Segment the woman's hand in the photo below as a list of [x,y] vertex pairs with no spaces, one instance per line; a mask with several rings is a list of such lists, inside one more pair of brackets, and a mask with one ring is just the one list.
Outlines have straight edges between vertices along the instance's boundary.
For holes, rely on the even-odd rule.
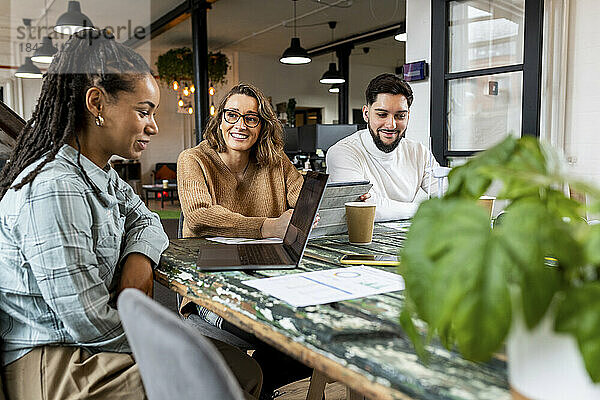
[[359,201],[363,201],[363,202],[367,200],[371,197],[371,194],[367,192],[367,193],[364,194],[359,197]]
[[123,265],[119,289],[119,293],[126,288],[134,288],[140,290],[150,297],[153,295],[153,273],[150,259],[146,256],[140,253],[130,253],[127,257]]
[[261,234],[263,238],[267,238],[276,237],[283,239],[285,235],[288,226],[294,209],[289,209],[283,213],[280,217],[276,218],[267,218],[263,223],[261,230]]

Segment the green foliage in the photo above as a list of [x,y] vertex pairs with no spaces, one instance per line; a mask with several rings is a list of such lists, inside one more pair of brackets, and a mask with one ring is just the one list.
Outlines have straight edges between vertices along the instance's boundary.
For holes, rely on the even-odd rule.
[[[180,81],[193,81],[193,54],[190,48],[184,47],[182,48],[172,49],[159,56],[156,64],[160,78],[169,83],[175,80]],[[226,75],[229,68],[229,61],[226,55],[220,52],[208,52],[208,62],[207,66],[209,79],[213,84],[218,85],[226,83]]]
[[229,68],[229,61],[226,55],[220,52],[212,53],[214,52],[209,52],[208,57],[208,72],[209,80],[215,85],[220,85],[226,83],[226,75]]
[[[406,283],[407,308],[403,310],[400,322],[421,354],[424,346],[410,318],[419,318],[427,324],[428,337],[437,336],[447,348],[456,348],[468,359],[480,361],[489,359],[494,352],[500,349],[508,334],[512,320],[511,311],[516,307],[521,308],[527,327],[532,328],[537,325],[552,304],[556,311],[555,330],[572,334],[576,338],[588,371],[595,382],[600,381],[600,226],[590,226],[580,217],[585,210],[583,205],[566,197],[560,190],[568,180],[561,168],[560,158],[550,149],[531,137],[517,139],[511,137],[452,171],[449,176],[449,189],[443,198],[423,202],[415,216],[402,252],[401,272]],[[477,203],[477,199],[496,181],[502,184],[498,199],[510,200],[502,223],[491,229],[488,212]],[[586,193],[594,201],[600,199],[598,190],[581,182],[568,182],[579,191]],[[558,267],[545,266],[545,256],[558,259]],[[517,288],[521,295],[514,298],[519,304],[511,304],[511,288]]]
[[159,56],[156,64],[161,81],[162,80],[169,83],[175,80],[180,81],[186,80],[191,82],[193,79],[193,58],[191,49],[184,47],[182,48],[172,49]]

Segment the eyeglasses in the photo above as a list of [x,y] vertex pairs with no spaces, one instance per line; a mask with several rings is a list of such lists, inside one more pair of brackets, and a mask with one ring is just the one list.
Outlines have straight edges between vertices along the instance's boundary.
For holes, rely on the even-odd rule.
[[260,117],[256,114],[241,114],[234,110],[228,109],[224,109],[223,116],[226,122],[233,124],[237,123],[241,116],[243,118],[244,122],[247,127],[253,128],[259,125],[260,121]]

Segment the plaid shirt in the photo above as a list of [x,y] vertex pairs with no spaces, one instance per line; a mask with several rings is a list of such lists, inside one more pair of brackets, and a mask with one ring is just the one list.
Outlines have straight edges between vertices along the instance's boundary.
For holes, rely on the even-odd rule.
[[[129,253],[136,252],[148,256],[156,266],[169,243],[157,215],[150,212],[128,184],[119,178],[115,171],[108,166],[103,170],[81,155],[81,163],[91,181],[85,179],[77,162],[77,150],[64,144],[54,160],[46,165],[33,182],[16,191],[11,188],[0,202],[0,335],[2,339],[2,364],[6,365],[24,355],[34,347],[51,344],[69,346],[81,346],[91,351],[131,352],[129,347],[114,302],[120,276],[120,264]],[[41,161],[37,161],[21,173],[14,182],[18,182]],[[97,195],[92,186],[98,188],[101,194]]]

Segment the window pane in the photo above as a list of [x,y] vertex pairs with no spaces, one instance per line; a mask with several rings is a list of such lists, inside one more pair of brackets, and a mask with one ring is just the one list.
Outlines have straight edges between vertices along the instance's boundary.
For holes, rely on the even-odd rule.
[[508,73],[453,80],[448,81],[448,149],[457,151],[470,150],[484,150],[499,142],[509,134],[520,136],[522,113],[522,71]]
[[449,5],[449,30],[448,34],[449,42],[449,72],[456,72],[510,65],[523,63],[524,0],[471,0],[469,1],[452,1]]

